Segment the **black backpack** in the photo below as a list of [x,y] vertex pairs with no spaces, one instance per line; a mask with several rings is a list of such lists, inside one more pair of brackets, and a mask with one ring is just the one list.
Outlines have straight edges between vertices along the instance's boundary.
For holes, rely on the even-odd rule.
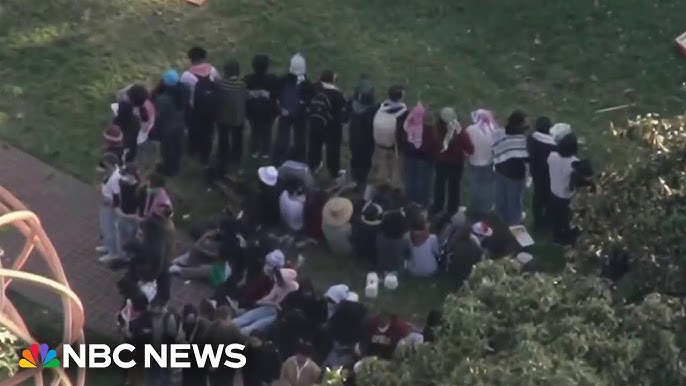
[[219,112],[219,91],[216,83],[211,80],[209,76],[197,76],[198,80],[194,88],[193,103],[193,110],[199,115],[212,121],[216,120]]
[[332,105],[327,94],[323,91],[319,91],[314,97],[311,101],[308,110],[308,114],[310,119],[318,120],[322,122],[324,126],[328,126],[328,124],[332,121],[333,117],[332,110]]

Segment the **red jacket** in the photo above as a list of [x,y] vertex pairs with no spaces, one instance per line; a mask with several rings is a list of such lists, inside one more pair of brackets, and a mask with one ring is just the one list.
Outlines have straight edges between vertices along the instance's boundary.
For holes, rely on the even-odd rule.
[[466,130],[462,130],[459,134],[453,137],[448,147],[445,151],[441,152],[443,146],[442,141],[443,136],[441,136],[441,142],[438,147],[438,152],[435,159],[440,162],[451,163],[462,163],[466,154],[469,155],[473,154],[474,150],[473,144]]

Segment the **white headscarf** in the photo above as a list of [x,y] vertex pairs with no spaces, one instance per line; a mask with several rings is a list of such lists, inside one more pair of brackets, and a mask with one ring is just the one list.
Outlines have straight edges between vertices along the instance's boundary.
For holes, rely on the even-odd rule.
[[572,132],[571,126],[566,123],[556,123],[549,131],[550,135],[553,139],[555,143],[559,143],[561,139]]
[[325,298],[334,303],[327,302],[327,310],[329,319],[335,312],[337,307],[342,301],[347,300],[350,293],[350,290],[348,286],[344,284],[339,284],[330,287],[325,294]]
[[275,269],[279,269],[285,266],[285,257],[282,251],[277,249],[266,255],[265,261],[265,265],[270,268]]
[[462,130],[462,128],[460,124],[456,113],[453,108],[449,107],[444,107],[440,112],[440,119],[447,124],[447,130],[443,140],[441,153],[447,150],[455,134],[459,134]]
[[306,62],[304,57],[300,53],[296,53],[290,60],[290,73],[297,77],[297,83],[301,83],[305,80],[306,68]]

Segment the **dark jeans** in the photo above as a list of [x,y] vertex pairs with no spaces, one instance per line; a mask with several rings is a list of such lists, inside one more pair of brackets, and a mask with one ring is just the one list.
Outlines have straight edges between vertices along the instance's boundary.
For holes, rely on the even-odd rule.
[[184,134],[182,129],[175,133],[171,133],[162,137],[160,145],[160,153],[162,161],[161,168],[161,172],[168,177],[175,177],[180,171],[183,154],[183,150]]
[[362,185],[367,183],[368,178],[371,168],[374,149],[373,143],[369,148],[351,149],[351,158],[350,163],[352,179],[358,184]]
[[340,170],[340,154],[342,138],[342,127],[336,125],[332,125],[328,127],[323,126],[320,121],[315,120],[310,122],[309,137],[309,143],[308,162],[310,169],[314,172],[322,161],[322,149],[326,145],[326,165],[332,179],[337,178]]
[[456,212],[460,204],[460,184],[463,171],[463,163],[449,163],[437,161],[435,165],[435,175],[433,195],[433,200],[432,211],[439,212],[444,209],[447,190],[447,212],[451,214]]
[[307,148],[307,120],[303,117],[281,116],[279,119],[274,147],[273,164],[280,165],[285,162],[289,151],[291,140],[291,130],[293,134],[293,145],[296,157],[299,159],[305,159]]
[[532,209],[533,215],[533,228],[538,231],[545,230],[549,228],[551,222],[549,204],[551,192],[549,186],[535,179],[533,181]]
[[215,122],[199,116],[190,111],[188,121],[188,154],[192,157],[197,158],[202,164],[207,165],[209,164],[211,154],[213,145]]
[[409,200],[418,204],[424,207],[428,207],[431,191],[431,183],[433,175],[433,161],[417,158],[407,157],[404,161],[404,168],[405,190],[406,196]]
[[273,120],[266,121],[257,119],[252,119],[250,122],[250,151],[253,153],[257,153],[261,155],[267,155],[271,154],[272,130]]
[[561,198],[553,194],[550,194],[549,206],[550,212],[550,217],[552,220],[553,236],[553,240],[557,243],[565,245],[572,245],[575,241],[577,231],[571,228],[571,219],[570,200]]
[[217,149],[219,165],[224,168],[228,165],[239,165],[242,159],[243,151],[243,137],[244,125],[231,125],[220,123],[218,126],[218,149]]

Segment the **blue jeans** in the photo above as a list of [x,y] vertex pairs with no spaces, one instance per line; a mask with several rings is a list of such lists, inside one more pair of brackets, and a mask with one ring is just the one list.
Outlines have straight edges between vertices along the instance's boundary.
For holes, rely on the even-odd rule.
[[125,245],[135,239],[137,234],[138,228],[138,222],[134,219],[118,216],[117,221],[117,228],[119,243],[119,250],[122,251]]
[[233,320],[235,324],[241,331],[246,336],[250,335],[252,331],[256,330],[260,331],[263,330],[274,322],[277,317],[277,310],[276,306],[266,305],[262,305],[246,312]]
[[404,169],[405,189],[406,195],[409,200],[421,205],[426,208],[429,203],[431,192],[431,187],[433,176],[433,165],[432,161],[408,157],[404,161]]
[[507,226],[519,225],[522,221],[522,204],[523,192],[525,183],[523,179],[519,180],[506,177],[499,173],[496,173],[495,186],[495,202],[496,210],[498,214]]
[[469,211],[471,215],[477,219],[482,219],[492,211],[493,205],[493,197],[494,173],[492,165],[480,166],[475,166],[468,163],[469,177]]
[[119,244],[116,225],[117,221],[117,216],[112,206],[101,205],[99,209],[99,225],[104,247],[105,247],[110,255],[119,255],[120,253]]

